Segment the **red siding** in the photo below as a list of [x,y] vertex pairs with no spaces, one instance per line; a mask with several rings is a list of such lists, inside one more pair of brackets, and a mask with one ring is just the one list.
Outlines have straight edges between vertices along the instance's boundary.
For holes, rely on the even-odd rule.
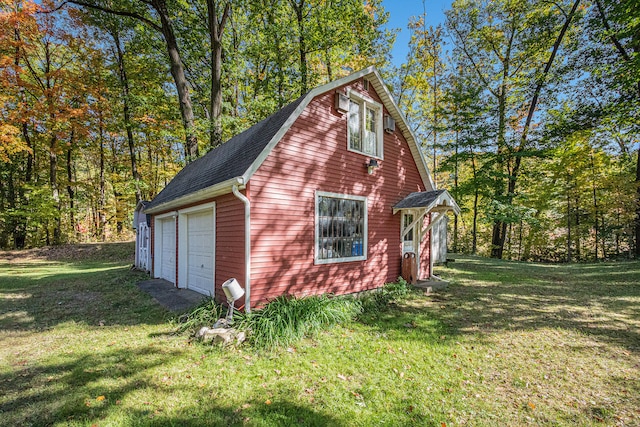
[[[189,208],[198,205],[214,202],[216,207],[215,218],[216,224],[215,237],[216,241],[215,256],[215,300],[220,301],[226,301],[221,285],[230,278],[236,278],[243,287],[245,286],[245,263],[244,240],[245,233],[244,218],[244,204],[231,193],[214,199],[209,199],[199,202],[185,205],[171,211]],[[178,275],[179,223],[176,220],[176,283]],[[155,254],[155,221],[151,221],[151,239],[152,253]],[[236,302],[236,307],[241,307],[244,301]],[[152,254],[152,272],[155,258]]]
[[[231,278],[236,278],[244,289],[246,283],[245,274],[245,243],[244,205],[233,193],[216,198],[216,232],[215,287],[216,301],[227,301],[221,287],[224,282]],[[236,307],[241,307],[245,301],[236,302]]]
[[[384,135],[384,159],[380,161],[380,166],[372,175],[368,175],[365,163],[370,157],[348,151],[346,117],[333,110],[334,91],[319,96],[312,101],[251,179],[252,306],[284,293],[299,295],[329,292],[348,293],[374,288],[399,277],[401,262],[400,227],[400,214],[393,215],[392,206],[411,192],[425,190],[407,143],[399,131]],[[314,237],[315,191],[325,191],[353,195],[368,196],[368,243],[367,260],[314,266]],[[372,87],[367,94],[373,99],[382,103]],[[359,81],[352,84],[352,88],[363,91]],[[241,225],[235,225],[235,230],[242,230]],[[424,253],[428,270],[428,254]],[[218,221],[224,217],[219,213]]]

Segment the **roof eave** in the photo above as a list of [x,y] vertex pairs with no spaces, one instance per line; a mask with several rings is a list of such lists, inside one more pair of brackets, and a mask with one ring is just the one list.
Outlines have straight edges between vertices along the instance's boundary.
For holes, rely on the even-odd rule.
[[157,214],[179,208],[185,205],[195,203],[220,196],[226,194],[231,193],[234,185],[241,187],[246,183],[242,177],[235,177],[233,178],[214,185],[166,202],[154,207],[144,210],[144,214]]

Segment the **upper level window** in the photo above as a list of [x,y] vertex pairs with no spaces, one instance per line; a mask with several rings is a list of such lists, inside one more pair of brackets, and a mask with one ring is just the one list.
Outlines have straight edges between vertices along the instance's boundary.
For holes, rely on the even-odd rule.
[[374,101],[361,98],[351,91],[349,100],[348,123],[348,144],[349,150],[361,153],[367,155],[380,158],[382,157],[382,106]]
[[319,264],[362,260],[366,260],[367,242],[367,210],[366,197],[345,195],[332,193],[316,192],[316,250],[315,263]]

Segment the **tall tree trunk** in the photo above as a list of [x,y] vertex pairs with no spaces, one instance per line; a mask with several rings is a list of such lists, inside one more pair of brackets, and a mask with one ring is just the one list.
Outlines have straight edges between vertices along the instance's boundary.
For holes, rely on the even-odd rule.
[[[239,117],[240,113],[239,111],[240,103],[240,78],[238,73],[233,73],[233,100],[231,112],[230,114],[234,117]],[[230,22],[231,27],[231,31],[233,52],[230,54],[234,56],[239,54],[240,43],[238,35],[238,31],[236,27],[233,18]]]
[[571,230],[572,232],[571,221],[571,197],[569,191],[567,191],[567,213],[566,217],[567,225],[567,236],[566,243],[567,249],[566,262],[572,262],[572,235]]
[[636,168],[636,176],[635,180],[636,186],[636,205],[635,230],[635,254],[636,258],[640,258],[640,145],[637,151]]
[[[0,223],[0,240],[0,249],[8,248],[9,238],[9,234],[10,226],[7,221],[4,224]],[[0,212],[5,212],[7,208],[6,203],[6,198],[5,180],[0,178]]]
[[616,228],[615,237],[616,256],[617,258],[620,254],[620,226],[621,222],[620,217],[620,211],[621,210],[617,209],[616,214],[616,225],[615,230]]
[[[458,198],[458,187],[459,183],[458,170],[458,165],[459,143],[459,132],[456,128],[455,137],[455,147],[454,178],[454,193]],[[453,240],[453,252],[456,253],[458,252],[458,215],[454,215]]]
[[474,190],[473,213],[472,236],[472,254],[476,255],[477,251],[477,226],[478,212],[479,190],[477,180],[477,170],[476,168],[475,157],[472,157],[472,167],[474,183]]
[[100,109],[99,116],[99,152],[100,156],[99,185],[98,214],[98,236],[100,240],[104,242],[106,239],[106,221],[105,206],[106,202],[105,183],[105,163],[104,140],[104,125],[102,112]]
[[330,82],[333,81],[333,75],[332,64],[330,56],[330,52],[329,48],[325,48],[325,58],[328,81]]
[[[525,243],[523,253],[522,260],[526,261],[531,260],[531,252],[533,244],[533,239],[535,235],[535,230],[531,229],[531,227],[530,227]],[[534,215],[535,219],[539,218],[541,210],[538,210]]]
[[517,259],[518,261],[522,261],[522,257],[523,237],[523,226],[524,222],[521,218],[519,225],[518,247],[518,252]]
[[[276,76],[277,86],[278,102],[277,104],[278,108],[283,108],[285,101],[285,73],[284,69],[285,55],[281,46],[281,38],[280,34],[276,34],[273,41],[275,49],[276,61]],[[266,14],[268,26],[275,26],[276,24],[273,10],[268,9]]]
[[593,151],[591,151],[590,154],[591,172],[592,190],[594,214],[595,252],[595,260],[597,261],[599,258],[598,250],[599,238],[599,210],[597,192],[596,174],[594,157],[593,155]]
[[[634,253],[637,258],[640,258],[640,145],[637,150],[635,183],[636,185],[636,200],[634,226]],[[600,0],[596,0],[596,5],[604,27],[609,34],[608,35],[624,62],[629,63],[635,60],[631,56],[620,42],[611,27],[605,14],[605,11]],[[640,56],[640,32],[636,31],[632,37],[632,47],[636,54]],[[635,84],[636,95],[640,100],[640,79],[638,79]]]
[[137,203],[142,199],[140,185],[140,176],[137,167],[137,161],[135,153],[135,143],[133,133],[133,129],[130,110],[130,89],[124,59],[124,55],[121,44],[119,33],[117,29],[113,28],[111,33],[116,49],[118,69],[119,73],[118,72],[122,92],[123,106],[123,115],[127,137],[131,166],[132,176],[134,181],[136,202]]
[[[503,175],[505,166],[506,140],[506,110],[507,86],[507,81],[509,74],[509,65],[510,45],[503,63],[503,71],[502,82],[498,97],[498,133],[497,137],[498,143],[496,161],[496,173],[494,193],[494,198],[497,202],[504,203],[504,198]],[[502,259],[504,247],[506,227],[506,223],[500,220],[495,220],[493,224],[492,232],[491,251],[490,256],[493,258]]]
[[[532,99],[529,107],[527,116],[520,139],[520,143],[516,150],[516,153],[522,153],[526,148],[528,140],[528,134],[530,129],[533,116],[536,110],[539,97],[559,48],[573,18],[581,0],[575,0],[571,10],[567,16],[559,34],[555,40],[551,54],[541,74],[536,83]],[[507,203],[511,205],[515,196],[516,185],[522,158],[520,155],[516,155],[514,161],[514,165],[509,174],[507,194]],[[506,224],[502,223],[499,232],[497,229],[498,224],[494,224],[494,239],[492,239],[492,257],[501,258],[504,244]],[[499,138],[503,135],[500,131],[503,124],[499,123]],[[501,90],[500,102],[504,102],[502,97],[506,94]],[[504,68],[509,69],[506,65]]]
[[[17,198],[13,167],[10,164],[7,182],[7,202],[8,206],[11,210],[15,210],[19,202]],[[25,241],[21,233],[16,233],[15,228],[13,231],[13,245],[15,249],[23,249],[25,245]],[[15,227],[17,222],[15,218],[11,218],[8,222],[8,227]]]
[[161,31],[164,37],[170,62],[170,71],[176,85],[185,134],[185,157],[187,164],[198,158],[199,152],[197,138],[195,131],[194,115],[188,82],[186,77],[173,26],[169,16],[166,0],[151,0],[150,3],[157,13],[161,22]]
[[197,137],[195,130],[193,107],[188,85],[173,26],[168,11],[166,0],[139,0],[147,7],[151,7],[160,19],[160,25],[136,12],[115,9],[95,3],[91,0],[66,0],[70,3],[118,16],[126,16],[137,20],[162,34],[164,38],[170,64],[170,71],[176,86],[185,135],[185,141],[184,145],[186,162],[189,163],[197,158],[199,154]]
[[49,183],[52,194],[52,198],[54,202],[56,210],[56,216],[54,220],[53,237],[52,245],[57,245],[61,244],[61,206],[59,190],[57,180],[57,139],[55,135],[50,138],[49,151]]
[[[119,190],[117,185],[113,182],[112,189],[114,200],[115,213],[116,231],[116,235],[120,235],[124,228],[123,225],[123,216],[124,210],[122,204],[122,198],[123,194]],[[118,152],[115,141],[111,140],[111,159],[112,157],[111,171],[112,175],[118,174],[116,169]]]
[[69,144],[66,155],[66,162],[67,184],[67,191],[69,198],[69,214],[70,224],[75,233],[77,229],[75,219],[75,192],[73,186],[73,176],[72,157],[72,153],[74,141],[75,131],[76,130],[72,129]]
[[207,0],[208,24],[210,39],[211,75],[210,110],[211,114],[210,118],[209,147],[211,150],[221,144],[222,140],[222,134],[220,121],[222,109],[222,89],[221,84],[222,62],[222,38],[226,22],[230,12],[231,5],[229,1],[225,2],[224,12],[218,21],[218,17],[216,0]]
[[[605,261],[608,257],[608,253],[606,245],[606,239],[603,235],[601,239],[601,249],[602,257]],[[606,230],[606,225],[605,221],[604,212],[600,212],[600,220],[601,230]]]
[[[580,227],[581,223],[580,216],[580,209],[579,198],[577,194],[576,194],[574,202],[575,202],[575,242],[576,240],[575,247],[575,251],[576,261],[581,262],[581,232]],[[577,182],[576,187],[577,189]]]
[[[58,141],[56,133],[53,130],[49,140],[49,185],[56,210],[56,215],[54,219],[53,238],[53,245],[59,245],[61,242],[61,206],[60,197],[57,179],[57,161]],[[46,102],[49,109],[49,119],[52,125],[55,125],[56,120],[55,107],[55,103],[52,97],[52,91],[51,60],[51,52],[49,42],[44,42],[44,70],[46,93]],[[46,237],[49,245],[49,236]]]
[[438,125],[438,95],[437,91],[438,79],[437,64],[438,60],[436,50],[436,42],[434,38],[433,43],[433,51],[432,55],[433,65],[433,172],[433,179],[435,187],[438,188],[437,179],[437,147]]
[[298,36],[300,69],[301,83],[300,96],[304,95],[308,90],[308,73],[307,56],[304,23],[304,16],[303,12],[305,7],[305,0],[290,0],[291,5],[295,13],[299,35]]
[[[23,120],[21,127],[22,137],[28,148],[26,156],[26,161],[24,179],[25,184],[31,184],[34,164],[34,156],[35,152],[28,129],[28,120]],[[14,246],[18,249],[24,248],[26,243],[27,225],[27,220],[25,216],[16,217],[14,216],[11,221],[10,228],[12,230]],[[21,52],[20,43],[21,39],[19,27],[17,25],[14,29],[14,38],[16,42],[14,61],[14,65],[17,70],[20,66]],[[25,192],[24,186],[20,186],[18,193],[19,202],[27,206],[29,196]],[[27,105],[26,96],[26,92],[24,86],[20,84],[19,94],[20,100],[25,106]]]

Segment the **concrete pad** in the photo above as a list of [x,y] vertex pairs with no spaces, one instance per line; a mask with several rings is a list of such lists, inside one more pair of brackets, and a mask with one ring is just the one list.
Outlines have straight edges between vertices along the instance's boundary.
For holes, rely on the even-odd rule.
[[137,283],[138,288],[149,294],[161,305],[169,310],[177,313],[184,312],[197,306],[206,296],[197,292],[187,289],[180,289],[175,287],[175,285],[163,279],[151,279]]
[[436,292],[437,291],[444,290],[449,286],[449,282],[442,280],[422,280],[413,285],[414,286],[423,289],[428,293]]

